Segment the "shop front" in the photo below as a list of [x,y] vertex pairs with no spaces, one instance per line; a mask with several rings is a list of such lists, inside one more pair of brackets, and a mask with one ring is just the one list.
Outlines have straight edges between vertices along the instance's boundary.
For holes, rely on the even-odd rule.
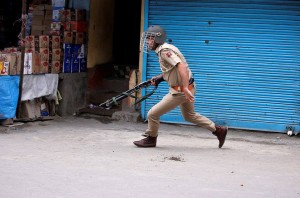
[[[179,48],[186,58],[193,72],[197,88],[195,105],[196,111],[208,117],[220,125],[227,125],[232,128],[278,132],[285,132],[291,130],[297,133],[300,131],[300,102],[300,80],[299,76],[300,66],[299,48],[300,44],[300,34],[299,17],[300,1],[237,1],[233,0],[221,2],[211,1],[177,0],[167,1],[145,0],[145,9],[144,26],[145,30],[149,25],[159,25],[165,28],[168,36],[168,40]],[[149,53],[143,60],[143,79],[147,79],[160,73],[157,57],[154,53]],[[167,85],[162,83],[160,89],[150,99],[146,101],[142,109],[142,116],[146,119],[148,110],[168,91]],[[173,123],[185,123],[178,108],[161,117],[161,121]]]
[[[0,31],[1,49],[0,47],[1,75],[2,79],[13,76],[21,83],[16,88],[20,93],[19,97],[19,103],[15,104],[16,108],[21,102],[25,108],[29,107],[33,113],[29,118],[34,119],[47,111],[53,115],[58,114],[62,116],[67,115],[72,115],[90,103],[99,104],[112,96],[128,89],[129,85],[129,77],[133,70],[138,74],[139,64],[139,48],[141,5],[141,0],[132,1],[130,5],[121,1],[100,0],[102,1],[90,0],[83,1],[77,0],[23,0],[23,5],[18,1],[12,1],[6,6],[15,12],[13,16],[1,11],[0,23],[8,25]],[[54,95],[49,105],[46,100],[49,95]],[[21,116],[28,118],[29,111]],[[6,116],[0,119],[18,116]],[[12,27],[9,21],[14,22]],[[13,29],[17,29],[12,35]],[[7,30],[11,31],[9,35]]]

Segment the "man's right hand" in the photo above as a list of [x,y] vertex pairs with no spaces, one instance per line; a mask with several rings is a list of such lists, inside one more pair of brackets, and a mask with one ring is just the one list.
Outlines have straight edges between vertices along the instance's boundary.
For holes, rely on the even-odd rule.
[[151,81],[151,85],[156,86],[157,86],[161,83],[160,82],[164,81],[163,76],[161,73],[160,75],[153,77],[152,77]]
[[183,93],[184,91],[185,97],[189,102],[194,102],[195,99],[193,94],[192,93],[188,88],[184,88]]

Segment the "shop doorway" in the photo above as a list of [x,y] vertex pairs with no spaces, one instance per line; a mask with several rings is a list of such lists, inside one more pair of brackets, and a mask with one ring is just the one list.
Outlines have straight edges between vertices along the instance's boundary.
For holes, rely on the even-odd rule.
[[114,24],[113,47],[113,63],[119,65],[128,65],[132,67],[138,68],[139,60],[139,45],[140,35],[141,13],[141,0],[133,0],[129,2],[127,1],[119,1],[115,1],[114,20]]
[[12,0],[10,1],[2,1],[0,8],[0,50],[7,47],[18,46],[18,36],[21,30],[21,23],[22,22],[18,21],[21,17],[22,9],[22,5],[19,0]]

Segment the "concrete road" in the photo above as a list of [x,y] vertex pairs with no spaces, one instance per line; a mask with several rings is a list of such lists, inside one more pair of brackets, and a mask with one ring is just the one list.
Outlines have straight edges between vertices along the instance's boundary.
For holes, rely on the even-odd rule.
[[22,127],[10,128],[0,127],[0,198],[121,198],[125,197],[162,198],[203,198],[241,198],[278,198],[300,198],[300,140],[298,136],[290,137],[285,134],[254,132],[235,130],[230,130],[223,149],[218,149],[218,140],[206,130],[192,126],[161,124],[157,148],[138,148],[133,145],[132,141],[139,139],[147,126],[145,123],[136,123],[113,120],[101,117],[85,116],[87,117],[76,117],[58,118],[52,121],[25,123]]

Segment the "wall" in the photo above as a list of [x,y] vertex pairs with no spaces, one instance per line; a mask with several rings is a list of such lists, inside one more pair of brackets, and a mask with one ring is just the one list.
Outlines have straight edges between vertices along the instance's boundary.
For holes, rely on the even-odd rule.
[[90,0],[90,17],[89,26],[88,57],[88,68],[92,68],[96,65],[104,64],[112,61],[113,36],[114,5],[114,1],[110,0]]
[[78,111],[78,110],[87,106],[86,102],[86,98],[87,82],[87,73],[61,73],[59,76],[59,82],[58,89],[63,99],[59,101],[59,105],[57,109],[57,114],[61,116],[68,116],[72,115]]

